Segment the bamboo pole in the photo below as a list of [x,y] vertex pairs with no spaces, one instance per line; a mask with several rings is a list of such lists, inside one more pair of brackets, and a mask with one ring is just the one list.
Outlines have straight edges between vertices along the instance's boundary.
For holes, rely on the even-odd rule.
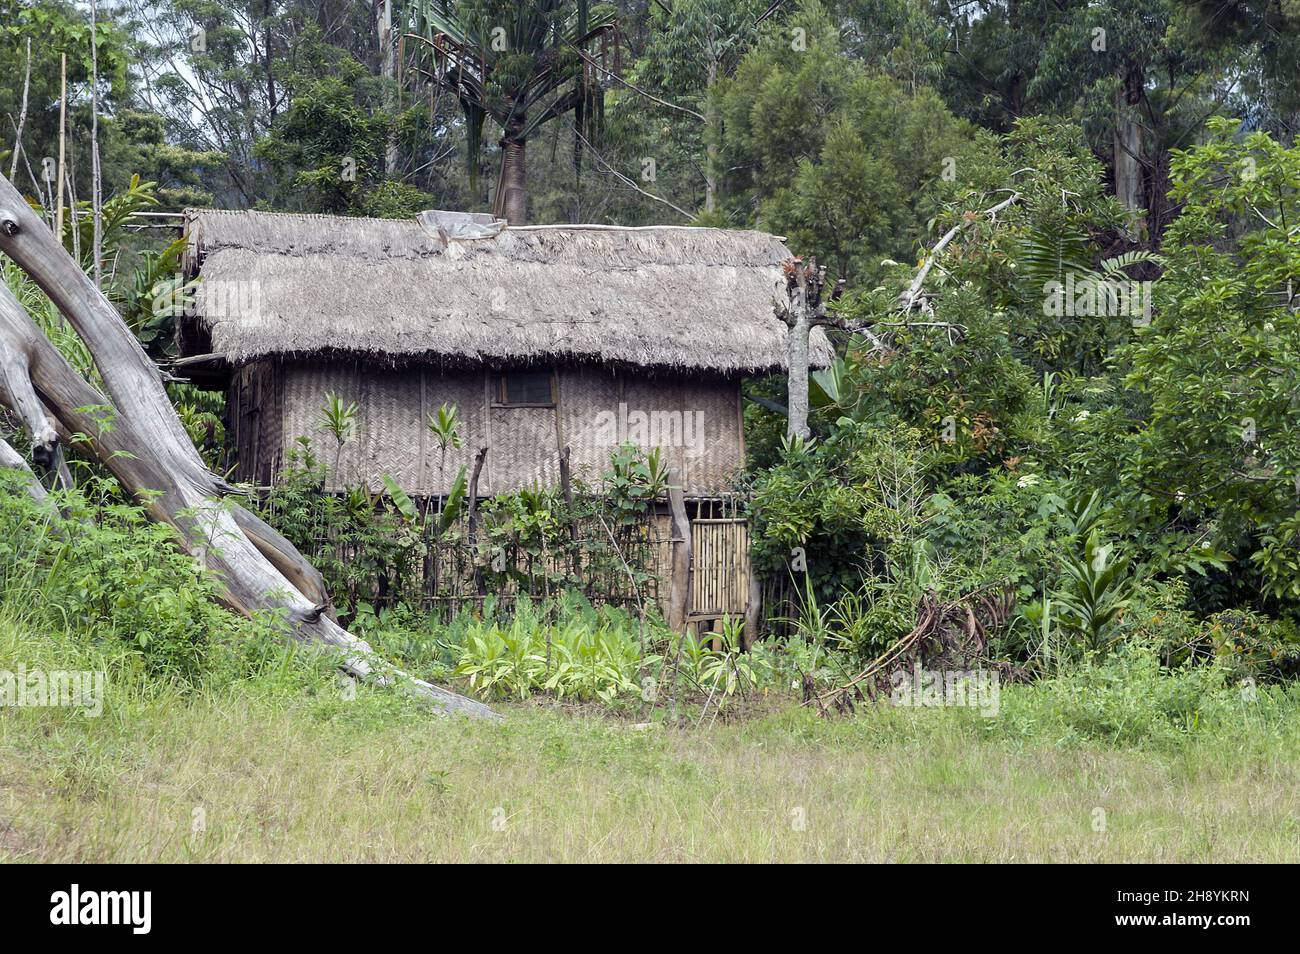
[[102,193],[102,174],[98,138],[98,71],[97,48],[97,0],[91,0],[91,103],[92,109],[91,124],[92,192],[92,235],[93,277],[96,289],[102,289],[103,281],[102,244],[103,236]]
[[22,148],[22,138],[28,114],[31,71],[32,64],[31,41],[30,36],[26,41],[26,64],[19,120],[16,127],[15,145],[11,161],[9,176],[11,181],[15,180],[18,167],[19,155]]
[[55,234],[61,245],[63,239],[63,211],[64,207],[63,196],[65,168],[66,148],[67,56],[64,52],[61,56],[61,82],[59,124],[59,149],[57,173],[58,177],[55,224]]

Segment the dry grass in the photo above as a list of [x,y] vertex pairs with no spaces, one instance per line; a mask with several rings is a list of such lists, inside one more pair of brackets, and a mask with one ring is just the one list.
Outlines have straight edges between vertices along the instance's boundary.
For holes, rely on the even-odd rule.
[[[171,695],[114,708],[98,721],[52,711],[0,711],[0,860],[106,862],[195,861],[1146,861],[1294,861],[1300,858],[1300,829],[1293,812],[1298,760],[1292,750],[1217,739],[1161,753],[1027,746],[983,739],[975,720],[940,712],[876,712],[829,724],[792,709],[745,723],[698,729],[638,728],[596,716],[533,708],[513,709],[499,726],[430,720],[380,697],[269,699],[259,691],[228,688],[219,696],[187,701]],[[1098,808],[1105,812],[1105,831],[1094,830]]]

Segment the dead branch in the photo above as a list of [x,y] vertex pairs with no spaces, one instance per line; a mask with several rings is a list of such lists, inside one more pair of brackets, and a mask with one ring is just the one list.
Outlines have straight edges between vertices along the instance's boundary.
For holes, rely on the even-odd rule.
[[910,632],[896,641],[851,680],[818,694],[806,693],[804,705],[815,704],[824,714],[829,707],[841,711],[851,711],[855,700],[862,700],[864,691],[871,698],[888,691],[890,678],[899,668],[914,664],[930,668],[969,668],[976,663],[990,665],[1014,679],[1022,674],[1007,664],[990,664],[986,657],[990,634],[1005,626],[1014,608],[1014,591],[1006,585],[989,585],[975,590],[947,603],[932,591],[926,593],[918,603],[916,623]]
[[896,307],[901,311],[908,312],[914,307],[921,293],[925,281],[938,257],[956,236],[965,228],[982,217],[995,218],[998,213],[1020,200],[1020,193],[1013,193],[1010,197],[982,212],[968,212],[964,214],[961,221],[942,236],[938,243],[931,249],[919,271],[907,288],[899,296]]

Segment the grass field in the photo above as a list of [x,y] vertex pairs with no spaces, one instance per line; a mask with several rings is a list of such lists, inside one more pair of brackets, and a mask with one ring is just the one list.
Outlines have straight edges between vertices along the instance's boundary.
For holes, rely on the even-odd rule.
[[997,719],[966,710],[871,708],[851,718],[822,719],[790,702],[769,700],[745,717],[643,727],[597,710],[516,704],[499,707],[506,718],[494,725],[431,717],[392,692],[363,690],[350,699],[328,676],[299,657],[269,655],[250,669],[197,690],[161,687],[116,657],[95,659],[75,640],[39,640],[12,624],[0,626],[0,670],[24,658],[30,666],[103,668],[109,675],[103,715],[94,719],[71,709],[0,708],[0,861],[144,862],[151,861],[1292,861],[1300,858],[1295,792],[1300,781],[1300,708],[1293,694],[1264,692],[1247,707],[1230,697],[1182,728],[1157,732],[1149,701],[1127,687],[1099,710],[1100,691],[1006,687]]

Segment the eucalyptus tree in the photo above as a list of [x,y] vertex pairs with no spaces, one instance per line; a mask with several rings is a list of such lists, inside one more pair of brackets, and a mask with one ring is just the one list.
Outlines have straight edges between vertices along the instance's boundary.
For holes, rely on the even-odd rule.
[[1274,0],[1181,0],[1188,11],[1189,29],[1199,46],[1230,54],[1241,67],[1235,83],[1234,112],[1240,116],[1249,116],[1252,127],[1266,129],[1285,142],[1300,134],[1300,72],[1295,68],[1300,59],[1300,3]]
[[466,131],[468,169],[475,192],[485,124],[489,117],[500,130],[501,161],[495,209],[514,225],[527,220],[527,145],[531,136],[549,121],[571,114],[575,124],[575,162],[580,163],[582,141],[591,142],[603,119],[603,92],[618,68],[618,37],[613,8],[582,0],[414,0],[412,34],[422,48],[421,62],[411,71],[415,81],[429,83],[455,96],[462,110]]
[[719,82],[729,77],[758,35],[760,18],[771,6],[770,0],[679,0],[671,5],[652,8],[649,35],[632,79],[639,87],[663,97],[658,106],[641,98],[625,98],[631,112],[646,116],[657,130],[671,129],[691,156],[702,156],[702,162],[692,163],[699,169],[704,189],[704,213],[715,213],[722,172],[720,158],[724,122],[717,95]]
[[1170,150],[1191,144],[1203,129],[1205,120],[1223,107],[1227,87],[1216,82],[1219,62],[1194,43],[1181,2],[1174,0],[1102,0],[1077,7],[1057,25],[1044,51],[1030,88],[1053,104],[1076,109],[1102,154],[1109,153],[1115,194],[1135,217],[1130,236],[1158,241],[1172,213],[1166,200]]
[[1083,0],[937,0],[932,7],[934,17],[948,27],[942,76],[937,86],[954,113],[1000,133],[1009,132],[1017,118],[1042,111],[1043,104],[1037,91],[1029,89],[1031,80],[1036,76],[1045,47],[1058,26]]
[[[254,151],[303,89],[324,78],[322,48],[331,51],[334,62],[359,62],[371,73],[378,72],[379,52],[372,25],[370,4],[347,0],[122,0],[118,16],[131,27],[134,43],[137,104],[166,118],[170,140],[225,158],[220,175],[208,175],[207,185],[220,205],[249,206],[265,201],[277,183],[267,181],[265,163]],[[330,69],[330,73],[352,83],[356,78]],[[308,61],[317,72],[306,76]]]
[[1158,242],[1173,213],[1167,199],[1170,152],[1196,142],[1208,117],[1228,108],[1233,95],[1256,68],[1246,56],[1236,56],[1239,44],[1210,43],[1207,24],[1216,14],[1197,20],[1196,6],[1233,7],[1211,0],[1055,0],[949,0],[935,9],[952,30],[942,91],[954,112],[1004,132],[1020,117],[1048,113],[1069,116],[1082,124],[1095,153],[1106,160],[1114,193],[1131,212],[1130,238]]
[[[60,120],[63,116],[65,153],[64,174],[65,204],[71,201],[69,190],[79,198],[88,198],[91,192],[90,83],[93,65],[98,67],[100,116],[129,104],[133,93],[128,72],[131,38],[127,29],[101,20],[95,33],[93,57],[88,10],[82,5],[59,0],[0,0],[0,70],[7,79],[0,87],[0,167],[51,209],[55,204],[53,184],[58,180],[53,158],[59,154]],[[113,185],[124,185],[130,175],[120,177]]]

